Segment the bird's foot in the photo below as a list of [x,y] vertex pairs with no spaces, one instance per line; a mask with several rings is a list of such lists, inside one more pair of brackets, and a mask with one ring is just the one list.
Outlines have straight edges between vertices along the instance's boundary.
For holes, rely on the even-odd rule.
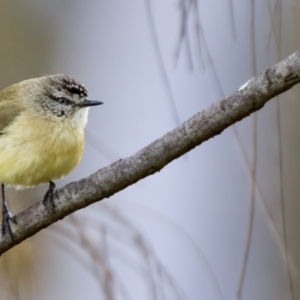
[[10,220],[11,221],[16,224],[17,224],[16,217],[5,207],[2,212],[2,226],[1,230],[2,236],[4,236],[8,233],[10,236],[13,241],[13,236],[10,224]]
[[48,205],[53,209],[55,208],[54,197],[55,195],[57,199],[58,197],[59,199],[55,183],[51,181],[49,183],[49,188],[45,195],[43,199],[43,202],[44,206],[48,206]]

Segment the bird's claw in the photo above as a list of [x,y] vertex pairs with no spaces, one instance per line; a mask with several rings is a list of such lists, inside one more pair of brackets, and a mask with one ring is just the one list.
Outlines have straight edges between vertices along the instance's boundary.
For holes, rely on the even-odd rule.
[[49,206],[53,209],[55,208],[54,197],[59,198],[55,183],[51,181],[48,183],[50,183],[49,188],[45,195],[43,199],[43,203],[45,207],[46,206],[51,205]]
[[2,212],[2,226],[1,230],[2,236],[4,236],[8,233],[10,236],[13,241],[13,236],[10,224],[10,221],[14,223],[15,224],[17,224],[16,217],[7,209]]

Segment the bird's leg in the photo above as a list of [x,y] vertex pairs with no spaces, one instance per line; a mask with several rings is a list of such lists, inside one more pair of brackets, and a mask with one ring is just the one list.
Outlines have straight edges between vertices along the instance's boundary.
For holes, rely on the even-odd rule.
[[58,195],[55,183],[51,181],[49,181],[49,186],[48,190],[45,195],[43,199],[43,202],[44,206],[47,206],[48,202],[52,208],[55,208],[54,197],[55,195],[57,199],[58,197]]
[[9,221],[11,221],[17,224],[15,217],[12,213],[8,210],[5,197],[5,188],[4,184],[1,184],[2,205],[2,227],[1,232],[3,237],[7,232],[8,232],[12,239],[13,239],[13,235],[11,229]]

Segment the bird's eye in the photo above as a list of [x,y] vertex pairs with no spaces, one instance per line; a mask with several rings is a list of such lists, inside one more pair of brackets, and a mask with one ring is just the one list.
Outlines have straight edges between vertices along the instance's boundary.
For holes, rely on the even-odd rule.
[[69,104],[68,103],[69,101],[65,98],[63,97],[61,97],[57,99],[57,102],[63,105]]

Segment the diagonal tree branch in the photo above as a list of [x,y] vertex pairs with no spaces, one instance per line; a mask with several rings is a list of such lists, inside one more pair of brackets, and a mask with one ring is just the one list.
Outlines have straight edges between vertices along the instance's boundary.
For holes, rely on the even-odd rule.
[[70,183],[58,191],[59,198],[56,202],[55,211],[45,207],[40,201],[16,215],[17,225],[12,224],[13,240],[8,235],[0,238],[0,255],[22,241],[55,222],[77,210],[108,197],[133,184],[143,178],[160,170],[169,163],[202,143],[215,136],[231,125],[263,107],[265,103],[277,95],[289,89],[294,85],[300,82],[300,50],[278,64],[266,70],[258,76],[253,78],[238,91],[227,97],[213,104],[203,111],[196,114],[181,125],[128,158],[122,159],[77,182]]

